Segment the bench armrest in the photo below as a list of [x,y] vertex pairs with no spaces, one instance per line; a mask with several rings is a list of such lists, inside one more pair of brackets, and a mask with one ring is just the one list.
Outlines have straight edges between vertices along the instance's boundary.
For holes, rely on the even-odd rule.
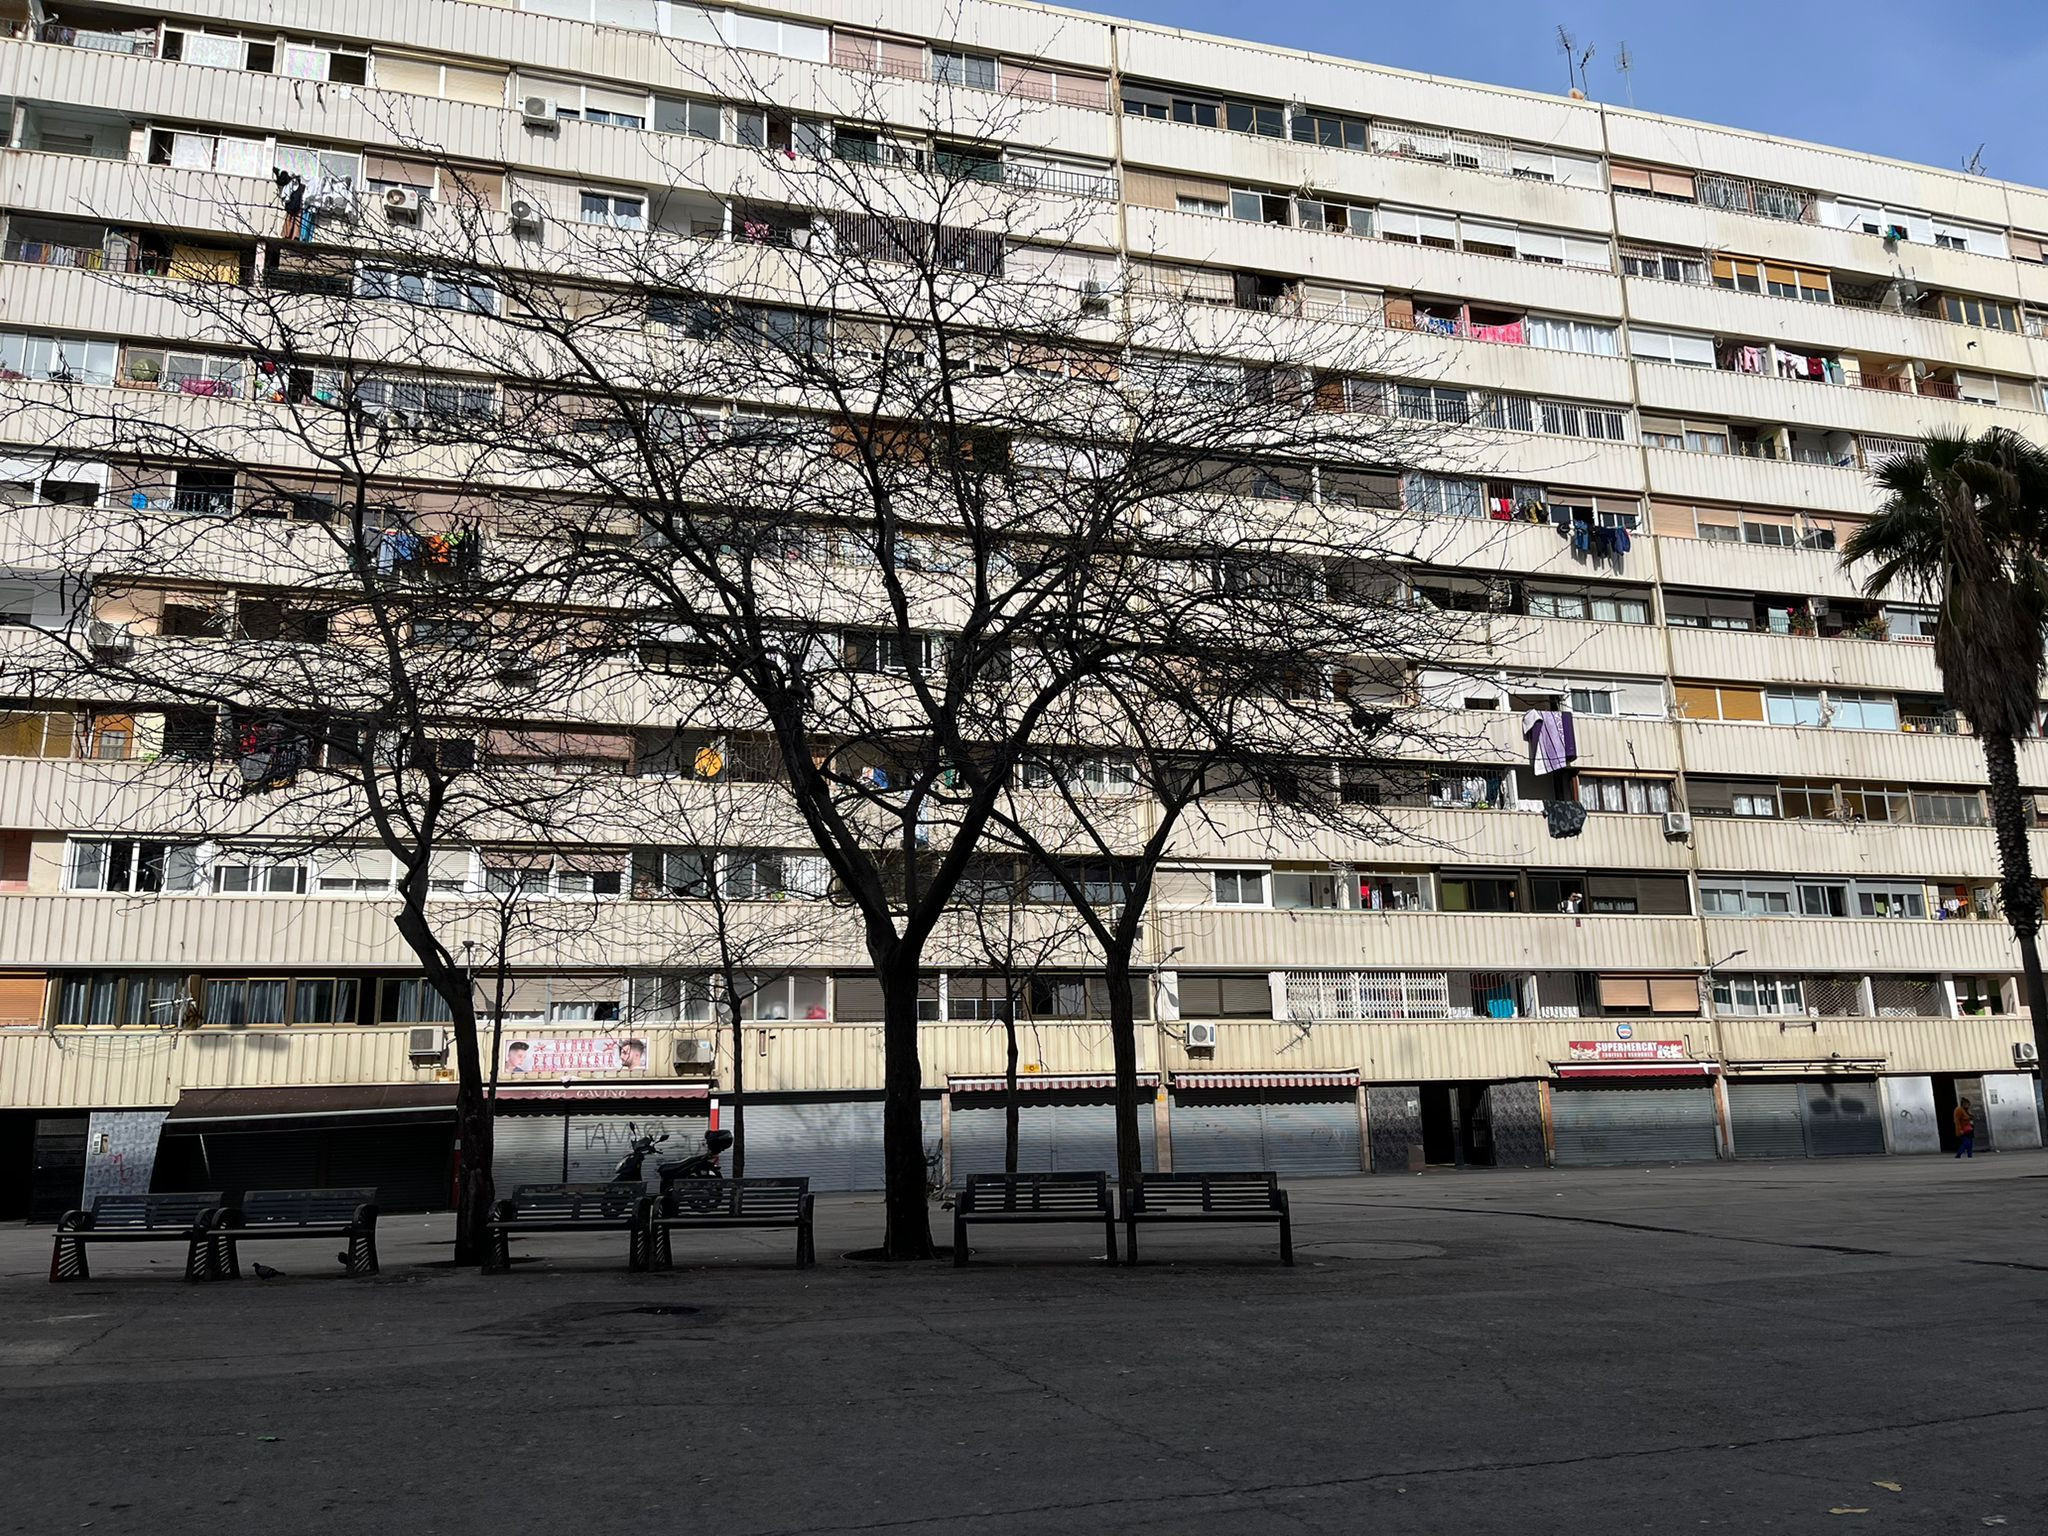
[[217,1228],[238,1227],[244,1225],[244,1214],[240,1205],[224,1205],[202,1215],[200,1222],[202,1228],[208,1227]]
[[90,1230],[92,1225],[91,1213],[83,1210],[71,1210],[64,1213],[57,1224],[56,1230],[60,1232]]
[[372,1203],[366,1203],[356,1207],[352,1217],[352,1225],[367,1230],[375,1227],[379,1213],[379,1207]]
[[1284,1188],[1275,1191],[1277,1199],[1277,1209],[1284,1213],[1289,1213],[1289,1194]]
[[488,1215],[488,1219],[494,1221],[510,1220],[516,1218],[516,1205],[510,1198],[494,1200]]

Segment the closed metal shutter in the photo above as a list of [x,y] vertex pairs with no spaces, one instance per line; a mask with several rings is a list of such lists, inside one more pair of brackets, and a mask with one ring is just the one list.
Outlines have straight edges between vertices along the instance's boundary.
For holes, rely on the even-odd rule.
[[[1045,1101],[1041,1095],[1020,1105],[1018,1172],[1104,1172],[1114,1175],[1117,1168],[1114,1103]],[[969,1174],[1004,1171],[1005,1107],[1000,1098],[977,1097],[956,1099],[951,1114],[952,1177],[957,1185]],[[1149,1091],[1137,1107],[1142,1168],[1156,1167],[1155,1105]]]
[[321,1133],[316,1131],[208,1131],[198,1133],[209,1188],[218,1188],[231,1198],[250,1189],[285,1189],[321,1186]]
[[1542,1122],[1541,1085],[1533,1080],[1492,1084],[1485,1090],[1491,1128],[1495,1165],[1502,1167],[1539,1168],[1547,1166],[1548,1160]]
[[[314,1187],[375,1187],[380,1211],[399,1212],[451,1209],[453,1202],[453,1123],[443,1122],[431,1124],[405,1123],[388,1126],[336,1129],[323,1133],[319,1174]],[[280,1179],[271,1181],[271,1187],[293,1187]]]
[[2041,1124],[2037,1107],[2035,1082],[2029,1074],[2008,1074],[1987,1074],[1983,1079],[1984,1099],[1980,1118],[1990,1126],[1992,1143],[2001,1150],[2016,1150],[2042,1146]]
[[1885,1151],[1882,1104],[1875,1080],[1848,1082],[1837,1080],[1824,1080],[1797,1085],[1804,1107],[1808,1146],[1813,1156],[1882,1155]]
[[1727,1087],[1734,1153],[1738,1159],[1802,1158],[1807,1155],[1806,1135],[1801,1105],[1802,1085],[1796,1082],[1730,1082]]
[[1204,1095],[1175,1100],[1170,1123],[1175,1171],[1214,1172],[1260,1170],[1298,1177],[1354,1174],[1360,1171],[1360,1135],[1355,1096],[1347,1091],[1341,1099],[1272,1101],[1260,1103],[1203,1102]]
[[749,1177],[809,1177],[812,1190],[868,1190],[881,1188],[884,1180],[883,1107],[880,1101],[843,1101],[819,1103],[749,1104],[745,1107],[746,1171]]
[[1711,1086],[1646,1084],[1583,1086],[1559,1083],[1552,1094],[1555,1160],[1560,1166],[1709,1161],[1717,1156],[1714,1096]]
[[1933,1080],[1928,1075],[1913,1076],[1891,1076],[1880,1080],[1881,1095],[1886,1106],[1890,1129],[1890,1147],[1895,1154],[1940,1152],[1940,1137]]
[[1174,1170],[1190,1172],[1212,1172],[1254,1170],[1268,1168],[1264,1109],[1260,1104],[1204,1102],[1199,1098],[1184,1100],[1176,1097],[1169,1122]]
[[565,1183],[564,1142],[567,1117],[559,1115],[502,1115],[495,1117],[493,1129],[493,1179],[499,1198],[509,1198],[521,1185]]
[[1373,1086],[1367,1088],[1367,1126],[1370,1137],[1372,1168],[1374,1172],[1407,1172],[1410,1166],[1410,1148],[1420,1149],[1423,1140],[1420,1091],[1417,1085]]
[[661,1162],[678,1161],[701,1154],[708,1123],[708,1106],[694,1113],[616,1114],[576,1114],[568,1117],[567,1182],[608,1182],[629,1150],[635,1135],[667,1137],[643,1163],[643,1178],[650,1193],[658,1189],[658,1167]]

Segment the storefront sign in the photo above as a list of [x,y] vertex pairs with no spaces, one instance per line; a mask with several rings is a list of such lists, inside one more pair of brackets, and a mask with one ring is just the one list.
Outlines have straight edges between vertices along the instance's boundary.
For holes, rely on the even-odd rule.
[[1571,1061],[1625,1063],[1686,1061],[1691,1058],[1684,1040],[1623,1040],[1575,1040],[1567,1042]]
[[500,1081],[515,1081],[526,1076],[558,1078],[596,1073],[642,1072],[648,1071],[648,1046],[643,1039],[632,1037],[553,1037],[521,1036],[504,1042],[500,1073]]

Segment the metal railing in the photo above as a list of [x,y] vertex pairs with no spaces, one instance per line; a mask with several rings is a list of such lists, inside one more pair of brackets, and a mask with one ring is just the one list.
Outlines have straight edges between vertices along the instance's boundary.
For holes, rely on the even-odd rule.
[[[146,34],[126,33],[79,27],[50,22],[42,25],[36,39],[44,43],[109,53],[152,58],[157,56],[158,46],[155,31]],[[8,35],[22,36],[18,31]]]

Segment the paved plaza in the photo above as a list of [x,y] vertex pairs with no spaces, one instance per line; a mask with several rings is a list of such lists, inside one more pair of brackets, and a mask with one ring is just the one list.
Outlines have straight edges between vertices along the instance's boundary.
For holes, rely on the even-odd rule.
[[795,1271],[785,1233],[702,1233],[671,1274],[625,1273],[622,1240],[555,1239],[505,1277],[449,1268],[447,1217],[388,1217],[379,1279],[349,1281],[322,1244],[249,1245],[281,1278],[187,1286],[179,1247],[95,1250],[90,1282],[48,1285],[49,1229],[0,1230],[0,1530],[38,1533],[555,1533],[683,1531],[732,1536],[852,1531],[1014,1536],[1090,1533],[1821,1532],[2048,1532],[2048,1155],[2021,1152],[1963,1163],[1938,1158],[1342,1179],[1294,1184],[1298,1267],[1281,1268],[1263,1231],[1150,1232],[1145,1266],[1114,1272],[1091,1258],[1086,1229],[991,1234],[971,1267],[882,1268],[840,1258],[878,1237],[876,1198],[821,1199],[816,1270]]

